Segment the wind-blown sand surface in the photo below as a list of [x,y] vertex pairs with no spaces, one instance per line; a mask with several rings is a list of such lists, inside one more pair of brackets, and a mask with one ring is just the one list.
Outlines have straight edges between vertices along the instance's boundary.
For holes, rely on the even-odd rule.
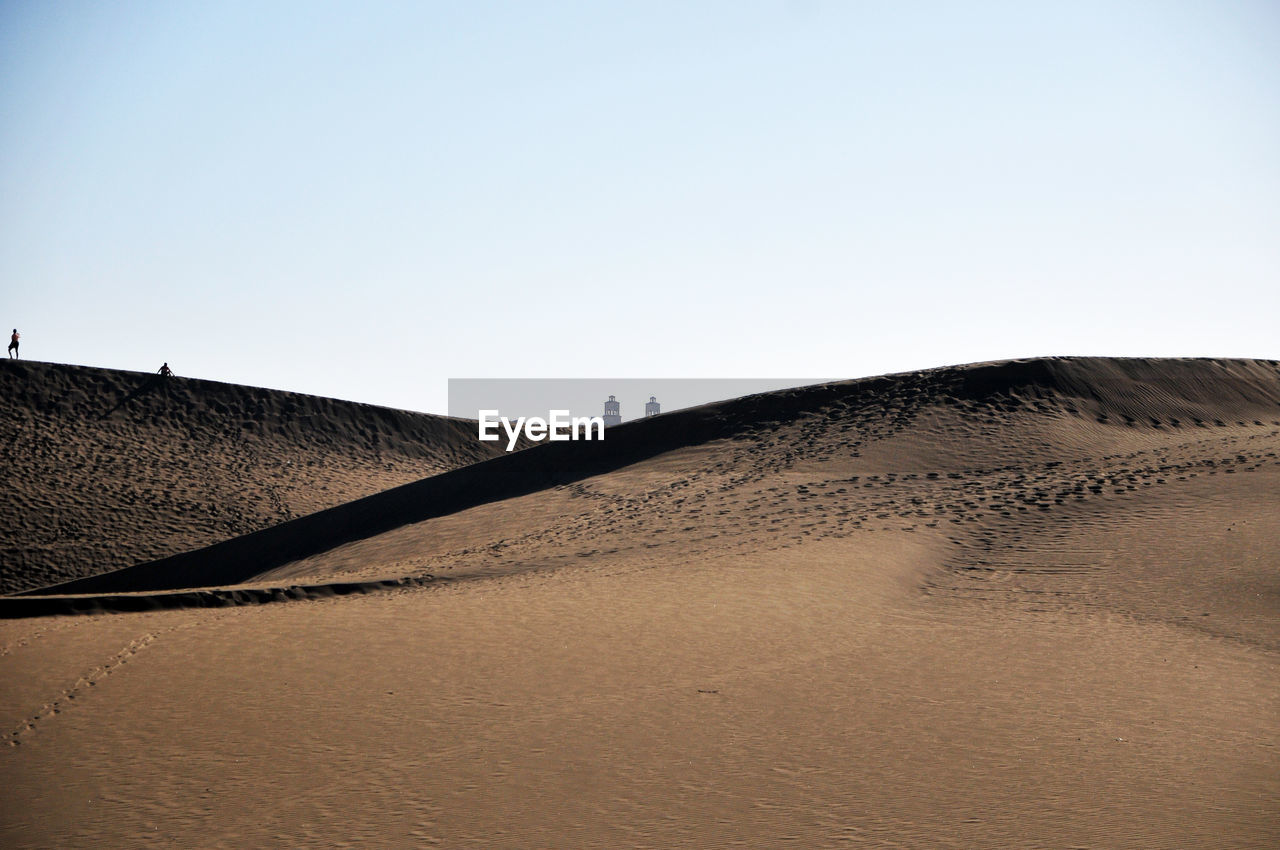
[[[600,444],[549,444],[475,464],[196,552],[82,580],[45,595],[1,598],[0,701],[9,746],[0,750],[4,846],[844,847],[1273,847],[1280,839],[1280,364],[1271,361],[1113,360],[1075,358],[958,367],[766,394],[619,426]],[[28,616],[42,611],[158,609],[94,616]]]

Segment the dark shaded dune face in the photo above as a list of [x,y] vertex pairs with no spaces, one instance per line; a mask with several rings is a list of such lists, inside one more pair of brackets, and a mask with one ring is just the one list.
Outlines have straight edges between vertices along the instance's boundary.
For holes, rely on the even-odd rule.
[[4,498],[0,500],[0,592],[8,593],[108,571],[218,542],[492,456],[496,449],[475,439],[474,425],[457,420],[271,390],[139,373],[20,361],[0,367],[0,452],[3,456]]

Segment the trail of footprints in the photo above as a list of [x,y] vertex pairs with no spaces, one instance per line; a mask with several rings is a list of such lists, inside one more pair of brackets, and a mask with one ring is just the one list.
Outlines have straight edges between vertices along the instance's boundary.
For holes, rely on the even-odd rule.
[[59,632],[75,627],[80,624],[74,619],[65,619],[45,618],[39,625],[12,641],[0,647],[0,657],[7,656],[50,634]]
[[36,731],[41,725],[69,708],[73,703],[101,681],[111,675],[157,639],[157,634],[147,633],[134,639],[104,663],[91,669],[29,716],[16,728],[10,731],[6,738],[9,746],[20,746],[23,737]]
[[[133,661],[137,656],[164,636],[180,630],[210,626],[216,628],[229,617],[238,616],[240,612],[229,610],[213,613],[197,621],[183,621],[161,628],[151,629],[132,639],[106,660],[88,670],[29,715],[5,735],[5,741],[9,747],[20,746],[24,738],[36,732],[51,720],[67,711],[79,701],[89,696],[99,683]],[[32,632],[2,648],[4,654],[15,652],[52,633],[84,625],[86,621],[78,616],[57,620],[55,625]]]
[[[77,702],[90,696],[94,688],[106,678],[117,673],[126,665],[134,661],[139,654],[156,643],[163,636],[187,629],[210,627],[217,629],[230,617],[240,616],[238,609],[214,612],[208,612],[208,616],[195,620],[182,621],[160,628],[151,629],[131,639],[118,651],[101,663],[89,669],[30,714],[3,737],[10,748],[20,746],[24,738],[36,732],[53,719],[71,709]],[[48,635],[65,629],[83,626],[87,621],[79,616],[59,619],[54,626],[33,631],[4,647],[4,654],[15,652]]]

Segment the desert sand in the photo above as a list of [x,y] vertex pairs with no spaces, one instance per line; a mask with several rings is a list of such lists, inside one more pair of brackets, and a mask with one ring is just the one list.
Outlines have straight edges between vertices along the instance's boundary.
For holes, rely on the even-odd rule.
[[1275,847],[1280,839],[1280,365],[1275,361],[1056,358],[943,368],[757,395],[621,425],[599,443],[552,443],[494,456],[457,421],[178,378],[130,401],[139,375],[28,363],[5,371],[7,485],[0,629],[1,845],[8,847]]

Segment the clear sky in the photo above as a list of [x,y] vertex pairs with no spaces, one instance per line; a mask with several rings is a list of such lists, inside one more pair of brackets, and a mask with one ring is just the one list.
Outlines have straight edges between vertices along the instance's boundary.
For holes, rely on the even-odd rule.
[[1048,354],[1280,357],[1280,4],[1258,0],[1051,2],[860,2],[713,0],[614,2],[9,2],[0,3],[0,322],[23,332],[23,354],[32,359],[154,371],[166,359],[181,374],[443,413],[449,377],[853,377],[971,361]]

